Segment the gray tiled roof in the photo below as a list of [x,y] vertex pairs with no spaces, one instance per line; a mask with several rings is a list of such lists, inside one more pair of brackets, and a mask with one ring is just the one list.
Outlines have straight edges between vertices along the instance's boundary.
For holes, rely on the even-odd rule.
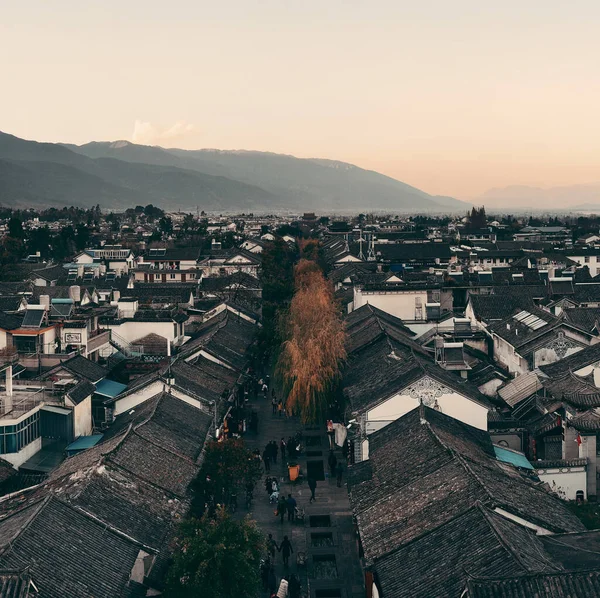
[[441,526],[377,560],[373,566],[384,597],[405,598],[459,597],[469,576],[505,576],[531,572],[554,572],[561,569],[543,552],[543,546],[535,533],[492,512],[477,504],[454,517]]
[[595,571],[548,573],[537,573],[506,578],[492,579],[477,579],[469,580],[467,598],[519,598],[526,597],[545,598],[571,598],[600,596],[600,570]]
[[108,373],[105,368],[81,355],[79,354],[62,362],[57,366],[48,372],[44,377],[47,378],[52,375],[53,372],[61,369],[62,368],[66,369],[80,378],[85,379],[93,383],[105,378]]
[[73,402],[77,405],[95,392],[96,388],[94,384],[93,384],[87,380],[83,380],[67,392],[68,395]]
[[555,532],[581,531],[582,525],[560,500],[516,473],[513,475],[498,465],[489,434],[431,409],[421,406],[369,436],[369,468],[360,465],[359,475],[349,474],[348,483],[352,506],[357,520],[365,553],[368,559],[374,559],[435,529],[450,519],[466,511],[478,501],[492,508],[501,508],[531,522]]
[[41,596],[52,598],[80,598],[85,595],[97,598],[115,598],[127,584],[134,564],[140,551],[140,545],[115,532],[76,509],[52,497],[48,498],[12,516],[21,519],[18,532],[9,545],[0,551],[0,569],[27,569]]

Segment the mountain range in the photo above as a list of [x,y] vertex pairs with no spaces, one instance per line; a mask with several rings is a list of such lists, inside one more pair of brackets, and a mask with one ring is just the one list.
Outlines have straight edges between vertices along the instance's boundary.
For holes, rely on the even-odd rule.
[[343,162],[320,159],[302,159],[287,155],[256,151],[186,150],[134,144],[126,141],[96,142],[80,145],[34,142],[0,132],[0,204],[24,207],[73,206],[87,207],[98,204],[107,209],[123,209],[132,205],[152,203],[166,209],[220,211],[292,211],[347,212],[383,210],[394,212],[464,212],[470,205],[450,197],[433,196],[393,178]]
[[596,210],[600,210],[600,183],[585,184],[545,188],[526,186],[510,186],[502,188],[492,188],[479,197],[476,202],[490,207],[525,210],[530,209],[541,210]]

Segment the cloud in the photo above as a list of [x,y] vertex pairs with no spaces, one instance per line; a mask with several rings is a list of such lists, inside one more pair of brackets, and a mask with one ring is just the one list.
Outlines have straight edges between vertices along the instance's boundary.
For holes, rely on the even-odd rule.
[[182,121],[176,121],[173,125],[166,127],[156,125],[147,121],[137,120],[136,119],[131,139],[135,143],[150,145],[160,145],[169,142],[178,141],[197,133],[196,127],[192,124]]

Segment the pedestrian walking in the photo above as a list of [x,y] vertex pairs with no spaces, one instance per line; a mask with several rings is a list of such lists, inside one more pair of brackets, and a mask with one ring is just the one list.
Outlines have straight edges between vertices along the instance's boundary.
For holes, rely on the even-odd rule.
[[264,382],[262,386],[262,391],[265,399],[267,398],[268,394],[268,387]]
[[289,521],[294,522],[295,516],[295,512],[297,504],[297,501],[293,498],[291,494],[288,494],[287,503],[288,522]]
[[272,403],[272,415],[276,415],[278,407],[278,401],[274,393],[273,393],[271,401]]
[[292,545],[286,534],[278,550],[282,553],[284,566],[287,567],[289,564],[289,558],[293,551]]
[[286,443],[284,438],[282,437],[280,441],[280,448],[282,461],[285,460],[286,456]]
[[308,484],[309,488],[311,491],[311,496],[309,502],[311,503],[316,500],[315,493],[317,485],[317,480],[313,477],[309,477],[308,480]]
[[280,549],[279,548],[276,542],[273,538],[271,533],[268,534],[267,544],[267,548],[268,552],[271,557],[271,558],[274,562],[275,555],[275,551]]
[[337,487],[341,487],[342,486],[343,468],[342,462],[340,460],[337,465]]
[[282,417],[284,409],[283,406],[283,401],[280,399],[278,402],[278,406],[277,406],[279,417]]
[[296,455],[296,453],[294,441],[291,435],[288,439],[287,444],[287,448],[288,454],[290,459],[294,459]]
[[280,517],[280,521],[283,525],[285,515],[287,508],[287,501],[284,495],[280,495],[277,508],[277,513]]
[[332,478],[335,474],[337,465],[337,459],[333,450],[331,450],[329,454],[328,462],[330,470],[330,474]]
[[266,474],[267,473],[270,472],[270,455],[269,450],[265,449],[262,456]]

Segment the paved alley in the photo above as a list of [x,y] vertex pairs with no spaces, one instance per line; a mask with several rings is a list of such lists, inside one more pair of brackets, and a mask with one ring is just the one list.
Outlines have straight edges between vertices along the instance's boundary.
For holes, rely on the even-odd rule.
[[[250,401],[249,409],[257,410],[259,419],[258,434],[248,432],[245,436],[246,445],[252,450],[258,449],[262,452],[269,441],[274,440],[279,444],[282,437],[286,439],[302,429],[304,452],[296,460],[300,465],[304,479],[299,483],[290,483],[286,461],[278,455],[277,464],[271,464],[270,476],[277,476],[280,483],[280,493],[291,493],[297,501],[298,507],[306,511],[305,523],[287,522],[287,514],[283,523],[275,515],[276,505],[270,504],[265,487],[265,473],[257,484],[251,511],[252,517],[259,523],[265,534],[271,533],[279,545],[286,534],[291,541],[294,552],[290,559],[289,573],[296,573],[301,580],[303,594],[309,598],[365,598],[364,585],[345,481],[341,488],[337,487],[335,476],[331,479],[328,475],[329,442],[324,423],[320,427],[304,428],[297,419],[272,414],[271,400],[260,397]],[[310,492],[306,479],[308,461],[312,471],[323,469],[325,479],[317,481],[316,502],[309,504]],[[281,553],[277,553],[275,558],[277,582],[286,574]],[[296,563],[299,552],[306,556],[306,566],[300,566]],[[343,460],[341,449],[337,448],[335,453],[338,460]],[[240,500],[240,513],[246,513],[245,505]]]

